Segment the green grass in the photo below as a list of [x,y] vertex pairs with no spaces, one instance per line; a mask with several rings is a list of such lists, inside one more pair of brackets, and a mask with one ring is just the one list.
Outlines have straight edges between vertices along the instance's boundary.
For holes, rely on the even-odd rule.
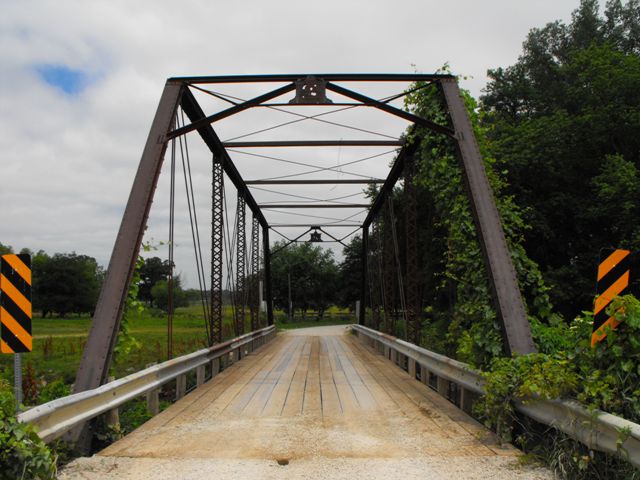
[[[69,385],[74,382],[92,319],[87,316],[66,318],[34,318],[32,326],[34,337],[33,352],[22,354],[23,374],[38,390],[48,383],[59,378]],[[141,348],[131,352],[123,358],[117,358],[111,372],[117,379],[145,368],[148,364],[165,361],[167,357],[167,315],[152,309],[130,315],[129,332],[141,344]],[[201,307],[193,306],[177,309],[174,317],[173,330],[173,353],[175,357],[206,347],[206,332]],[[298,317],[294,323],[283,323],[286,317],[282,312],[276,311],[275,316],[277,328],[285,330],[299,328],[329,325],[345,325],[353,322],[353,316],[339,310],[335,309],[326,314],[323,320],[317,322],[315,313],[309,312],[304,321]],[[13,383],[13,355],[0,355],[0,377]],[[230,307],[226,307],[224,312],[223,337],[229,338],[233,337],[232,324],[232,312]],[[250,322],[247,317],[246,331],[250,331]]]

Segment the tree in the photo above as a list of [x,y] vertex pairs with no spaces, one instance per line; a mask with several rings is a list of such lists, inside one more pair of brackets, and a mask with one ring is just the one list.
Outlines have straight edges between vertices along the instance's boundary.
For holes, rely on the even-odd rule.
[[339,268],[340,272],[340,285],[338,301],[340,306],[353,308],[356,301],[360,299],[361,291],[362,265],[362,240],[360,236],[354,236],[348,245],[343,248],[343,254],[344,258]]
[[9,254],[13,253],[13,249],[11,246],[7,245],[5,245],[0,242],[0,256],[2,255]]
[[[169,286],[167,280],[158,280],[151,290],[151,294],[154,306],[168,313],[169,311]],[[176,276],[173,280],[173,309],[186,306],[188,305],[188,301],[187,296],[182,288],[180,276]]]
[[530,32],[523,46],[523,52],[514,66],[489,71],[490,81],[482,100],[482,120],[490,136],[491,148],[500,170],[506,171],[509,186],[506,190],[524,210],[524,221],[533,227],[525,233],[525,249],[540,266],[548,283],[553,287],[550,293],[554,304],[565,317],[572,318],[582,310],[590,308],[595,284],[595,272],[601,249],[609,246],[640,250],[640,226],[631,217],[637,214],[637,173],[640,166],[640,117],[637,112],[640,100],[640,1],[632,0],[623,5],[620,1],[609,1],[602,17],[596,0],[583,0],[572,16],[571,24],[555,22]]
[[40,250],[33,258],[33,271],[34,275],[33,290],[34,308],[42,311],[44,317],[51,313],[55,313],[63,317],[70,313],[93,313],[99,292],[102,275],[102,269],[94,258],[85,255],[69,254],[56,254],[50,257]]
[[319,246],[314,246],[309,243],[303,243],[293,244],[283,248],[284,243],[276,243],[272,248],[273,252],[280,248],[271,258],[272,288],[275,306],[289,311],[288,297],[290,279],[293,308],[301,310],[304,316],[307,310],[313,308],[317,309],[321,318],[326,308],[337,301],[338,281],[338,269],[331,250],[324,250]]
[[149,305],[151,305],[153,299],[152,290],[155,284],[162,280],[167,281],[170,273],[171,273],[171,266],[168,260],[162,260],[157,257],[145,258],[140,270],[140,281],[138,293],[138,299],[145,302]]

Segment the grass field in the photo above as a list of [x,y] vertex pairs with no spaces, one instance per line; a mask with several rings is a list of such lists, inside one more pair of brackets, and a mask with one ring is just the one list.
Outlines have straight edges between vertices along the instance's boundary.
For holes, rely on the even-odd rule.
[[[91,321],[90,317],[56,318],[36,318],[33,321],[32,329],[34,336],[33,352],[23,354],[23,372],[40,386],[58,379],[69,385],[74,382],[76,373],[90,326]],[[112,369],[112,374],[117,378],[139,370],[151,363],[164,361],[167,357],[167,316],[161,312],[147,310],[131,315],[129,322],[129,332],[141,345],[140,349],[132,351],[123,358],[118,358]],[[193,307],[178,308],[174,316],[173,331],[173,348],[174,356],[179,356],[206,347],[206,332],[201,307]],[[278,328],[287,329],[324,325],[347,324],[353,322],[353,317],[344,312],[334,309],[327,312],[323,320],[318,321],[315,314],[308,314],[304,320],[298,319],[291,323],[284,323],[286,316],[281,312],[275,312],[274,317]],[[0,355],[0,376],[13,383],[13,355]],[[229,307],[224,313],[223,333],[227,339],[233,336],[231,311]],[[248,332],[250,328],[249,322],[245,327]]]

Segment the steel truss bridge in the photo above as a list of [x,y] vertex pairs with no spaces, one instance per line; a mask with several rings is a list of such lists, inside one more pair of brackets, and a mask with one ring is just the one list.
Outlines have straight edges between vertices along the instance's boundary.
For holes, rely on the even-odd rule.
[[[168,79],[162,93],[125,210],[76,379],[74,394],[20,414],[22,419],[37,424],[44,439],[51,440],[65,434],[81,443],[91,434],[85,422],[145,393],[151,410],[157,410],[157,392],[166,382],[175,381],[178,398],[185,396],[188,372],[195,371],[197,389],[185,398],[150,422],[150,429],[182,415],[198,415],[185,406],[254,417],[310,414],[321,419],[375,409],[392,416],[394,409],[406,412],[427,404],[458,429],[476,433],[483,429],[463,412],[455,413],[451,403],[468,413],[474,397],[483,393],[483,379],[467,366],[420,348],[420,297],[417,228],[418,205],[414,180],[419,132],[429,131],[449,140],[457,152],[507,354],[526,354],[536,351],[501,222],[467,110],[454,75],[439,74],[314,74],[181,77]],[[123,313],[165,156],[170,156],[169,262],[174,263],[176,168],[183,167],[208,349],[172,359],[171,321],[169,317],[168,361],[114,382],[107,380]],[[320,333],[302,337],[275,335],[271,273],[271,232],[281,235],[289,244],[310,233],[317,240],[320,232],[340,244],[355,233],[362,237],[359,322],[351,328],[362,342]],[[629,426],[631,433],[623,445],[635,466],[640,464],[640,427],[605,414],[586,428],[582,423],[589,415],[580,406],[566,402],[538,402],[534,405],[518,405],[519,410],[537,421],[558,428],[595,449],[618,453],[617,429]],[[199,136],[209,153],[211,226],[203,243],[196,211],[187,137]],[[295,116],[293,120],[221,140],[218,127],[234,117],[267,111]],[[401,108],[404,96],[426,88],[438,94],[449,116],[444,124]],[[334,167],[272,155],[273,151],[315,152],[330,149],[364,149],[366,156]],[[356,131],[360,138],[319,139],[283,138],[274,134],[300,121]],[[328,121],[328,116],[362,109],[369,115],[386,115],[397,123],[395,136],[372,130],[375,119],[356,124]],[[288,165],[289,172],[258,179],[239,164],[245,156]],[[224,331],[223,310],[225,279],[233,292],[233,332]],[[391,194],[401,188],[403,203],[403,231],[398,232]],[[112,446],[108,451],[116,454],[151,435],[143,432]],[[305,214],[306,209],[346,209],[347,217]],[[324,189],[324,198],[293,194],[286,188]],[[230,182],[237,200],[234,219],[230,220],[226,189]],[[340,197],[326,198],[327,190],[340,187],[355,189]],[[396,91],[381,98],[367,92],[382,86]],[[499,451],[480,442],[476,447],[487,455],[500,455]],[[400,340],[390,335],[400,321],[406,338]],[[266,192],[275,195],[274,200],[258,201]],[[307,217],[294,224],[290,215]],[[361,188],[367,187],[372,198],[365,198]],[[403,241],[404,259],[399,254],[399,241]],[[361,202],[342,201],[360,195]],[[151,440],[147,448],[162,448]],[[208,244],[207,255],[203,255],[202,243]],[[347,236],[336,232],[349,227]],[[358,162],[366,169],[355,172]],[[233,86],[241,93],[228,93]],[[437,394],[451,401],[442,403]],[[261,315],[261,298],[266,307]]]

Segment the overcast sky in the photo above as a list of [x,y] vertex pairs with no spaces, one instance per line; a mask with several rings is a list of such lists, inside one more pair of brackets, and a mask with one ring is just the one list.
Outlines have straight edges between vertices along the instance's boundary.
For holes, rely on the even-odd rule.
[[[184,0],[176,2],[154,0],[118,1],[26,1],[0,0],[0,112],[1,185],[0,190],[0,242],[18,250],[25,247],[50,253],[73,251],[93,256],[106,267],[137,166],[165,79],[170,76],[326,72],[432,72],[448,62],[453,73],[469,77],[461,83],[477,97],[486,83],[486,69],[513,64],[529,29],[557,19],[568,21],[579,0],[389,1],[370,0],[309,2]],[[249,151],[314,165],[333,166],[332,178],[349,178],[347,171],[366,176],[384,176],[392,153],[342,170],[342,164],[385,151],[347,148],[324,151]],[[209,234],[210,159],[193,134],[189,137],[198,209],[205,239]],[[263,109],[215,126],[223,140],[293,119],[289,114]],[[177,267],[190,287],[196,284],[183,190],[178,190],[176,229]],[[369,134],[309,121],[297,124],[285,133],[280,130],[246,139],[289,138],[373,138]],[[303,172],[310,169],[233,152],[232,156],[245,178],[262,178]],[[161,180],[151,216],[147,239],[156,243],[167,240],[167,174]],[[396,137],[408,124],[383,116],[346,113],[339,121]],[[326,199],[359,193],[352,190],[287,189],[288,194]],[[357,210],[334,210],[313,215],[361,220]],[[307,222],[302,218],[271,211],[269,223]],[[260,90],[222,88],[218,90],[246,99]],[[263,191],[253,191],[258,201],[276,201],[285,198]],[[208,113],[224,106],[200,96]],[[364,92],[379,98],[390,92],[375,88]],[[228,194],[230,213],[235,209],[235,196]],[[327,172],[308,178],[328,178]],[[283,233],[294,236],[302,232],[291,230]],[[357,195],[344,201],[360,201]],[[162,247],[156,254],[166,256]]]

